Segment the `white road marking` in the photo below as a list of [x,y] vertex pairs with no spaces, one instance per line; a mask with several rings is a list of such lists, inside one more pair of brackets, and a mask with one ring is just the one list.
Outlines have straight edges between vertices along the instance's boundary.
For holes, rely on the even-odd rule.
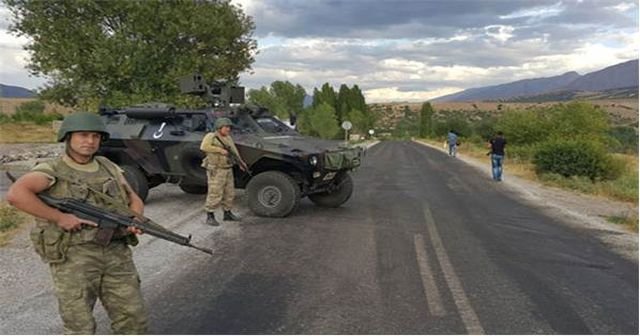
[[414,234],[414,244],[422,281],[425,296],[430,314],[434,316],[444,316],[446,313],[443,307],[441,296],[437,287],[425,248],[424,240],[422,234]]
[[424,215],[431,242],[444,275],[445,280],[449,288],[466,329],[469,334],[485,334],[484,330],[481,325],[477,315],[472,307],[457,275],[449,259],[438,232],[431,211],[426,203],[423,207]]

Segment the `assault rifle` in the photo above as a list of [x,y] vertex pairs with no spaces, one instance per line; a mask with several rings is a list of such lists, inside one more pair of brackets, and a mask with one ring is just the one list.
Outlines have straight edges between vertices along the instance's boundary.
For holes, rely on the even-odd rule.
[[[139,214],[135,213],[127,208],[122,210],[127,212],[127,215],[103,209],[77,199],[69,198],[58,198],[44,194],[36,194],[44,203],[61,211],[67,213],[71,213],[79,218],[91,221],[98,225],[98,231],[95,241],[101,244],[106,245],[110,242],[116,230],[121,228],[132,227],[139,229],[152,236],[181,245],[196,249],[207,254],[214,255],[211,249],[196,246],[190,243],[191,239],[191,235],[185,237],[171,231],[154,222],[150,219]],[[18,169],[13,169],[2,166],[2,170],[7,170],[6,175],[13,183],[16,179],[8,170],[18,171]]]
[[212,255],[213,253],[211,249],[195,246],[190,243],[191,236],[187,237],[182,236],[162,227],[158,224],[143,216],[131,217],[106,210],[73,198],[58,198],[43,194],[38,194],[39,198],[48,205],[66,213],[70,213],[80,218],[94,222],[98,224],[98,228],[107,231],[125,227],[133,227],[141,230],[146,234],[178,244],[196,249],[208,254]]
[[244,160],[235,153],[237,152],[234,151],[228,146],[219,138],[218,138],[216,134],[216,138],[218,141],[223,147],[227,152],[230,159],[233,165],[239,165],[243,171],[245,171],[248,175],[252,175],[252,174]]

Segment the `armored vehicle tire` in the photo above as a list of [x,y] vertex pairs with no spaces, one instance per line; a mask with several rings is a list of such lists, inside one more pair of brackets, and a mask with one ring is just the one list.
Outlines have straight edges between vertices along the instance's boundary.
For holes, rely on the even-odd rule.
[[330,192],[325,192],[313,194],[309,194],[309,199],[315,204],[319,206],[325,207],[329,207],[333,208],[338,207],[345,203],[351,196],[353,191],[353,182],[351,177],[348,173],[344,173],[336,179],[337,188]]
[[147,199],[149,189],[148,182],[146,177],[143,173],[138,167],[131,165],[122,165],[121,168],[123,169],[125,178],[129,184],[136,193],[143,201]]
[[194,194],[206,194],[207,192],[207,188],[209,188],[205,185],[198,185],[184,184],[180,184],[179,186],[181,190],[185,192],[185,193]]
[[246,192],[248,196],[248,205],[252,212],[259,216],[268,217],[284,217],[288,215],[297,207],[300,200],[301,194],[300,188],[297,184],[291,177],[284,173],[276,171],[268,171],[259,174],[251,179],[246,188]]

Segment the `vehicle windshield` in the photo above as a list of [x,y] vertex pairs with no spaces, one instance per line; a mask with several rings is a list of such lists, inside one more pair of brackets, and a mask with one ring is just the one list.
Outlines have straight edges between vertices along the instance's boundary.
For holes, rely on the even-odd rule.
[[293,129],[281,121],[273,117],[268,116],[264,116],[253,118],[248,115],[243,115],[239,116],[233,117],[231,119],[234,125],[232,131],[239,134],[246,133],[266,133],[272,135],[297,135],[298,133]]
[[281,121],[273,117],[259,117],[254,119],[265,132],[273,134],[286,135],[296,135],[297,133],[296,131]]

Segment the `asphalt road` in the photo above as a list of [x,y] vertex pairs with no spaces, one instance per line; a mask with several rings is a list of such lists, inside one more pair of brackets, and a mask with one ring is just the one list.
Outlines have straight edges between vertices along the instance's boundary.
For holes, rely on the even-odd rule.
[[[146,284],[144,289],[151,318],[151,332],[159,334],[453,334],[592,334],[638,334],[638,265],[610,252],[586,231],[573,229],[525,204],[489,177],[438,151],[410,142],[383,142],[368,150],[363,166],[354,174],[355,192],[350,202],[338,209],[321,209],[305,199],[295,213],[284,219],[257,218],[247,214],[239,225],[228,223],[195,241],[217,249],[214,257],[201,256],[197,251],[180,252],[174,265],[145,266],[142,284],[156,267],[160,278]],[[189,194],[185,204],[201,201]],[[143,252],[138,258],[152,258],[151,252]],[[204,216],[200,216],[196,225],[203,225]]]

